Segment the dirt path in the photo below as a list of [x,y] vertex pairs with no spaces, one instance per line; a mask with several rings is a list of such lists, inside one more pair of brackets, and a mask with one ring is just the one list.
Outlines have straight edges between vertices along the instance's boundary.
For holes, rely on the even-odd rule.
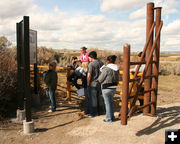
[[107,123],[103,122],[104,116],[100,116],[93,118],[87,118],[82,116],[80,110],[75,108],[69,107],[64,107],[58,108],[58,111],[54,113],[48,113],[45,111],[40,112],[36,114],[35,125],[36,132],[33,134],[28,136],[23,135],[22,129],[22,125],[14,124],[11,123],[5,126],[1,126],[0,134],[1,144],[21,144],[19,143],[28,144],[36,144],[34,143],[42,144],[46,144],[50,143],[55,144],[113,144],[123,143],[126,144],[130,144],[134,143],[141,144],[145,143],[146,144],[157,144],[164,143],[165,139],[165,129],[175,129],[180,128],[180,103],[173,103],[175,104],[164,105],[159,107],[157,112],[158,116],[154,117],[143,116],[142,114],[134,116],[128,121],[128,125],[124,126],[120,125],[120,120],[112,123]]
[[[92,118],[86,117],[82,114],[82,111],[78,105],[74,103],[60,105],[57,112],[52,113],[48,113],[47,108],[42,110],[38,112],[33,113],[33,117],[35,124],[35,133],[31,135],[23,135],[23,128],[22,124],[6,123],[4,124],[0,123],[0,144],[103,144],[117,144],[121,143],[126,144],[159,144],[164,143],[165,139],[165,129],[176,129],[180,128],[180,96],[179,98],[180,89],[178,85],[180,78],[174,77],[161,77],[159,83],[161,84],[158,99],[157,117],[144,116],[140,114],[133,116],[128,122],[128,126],[122,126],[119,121],[111,123],[107,123],[103,122],[104,115]],[[177,84],[169,81],[175,81],[176,79]],[[118,112],[115,113],[118,115]]]

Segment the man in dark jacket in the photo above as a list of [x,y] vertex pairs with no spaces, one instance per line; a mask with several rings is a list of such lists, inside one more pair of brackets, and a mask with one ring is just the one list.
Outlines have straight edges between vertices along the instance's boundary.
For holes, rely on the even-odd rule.
[[46,85],[46,94],[50,99],[51,109],[47,112],[52,112],[56,111],[56,102],[55,95],[55,91],[57,87],[57,79],[58,79],[56,71],[56,64],[57,63],[53,62],[49,64],[49,70],[47,72],[45,76],[44,81]]

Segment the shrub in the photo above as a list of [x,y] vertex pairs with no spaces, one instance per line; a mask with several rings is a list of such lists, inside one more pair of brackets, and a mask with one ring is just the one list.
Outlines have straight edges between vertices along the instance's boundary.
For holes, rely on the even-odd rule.
[[180,64],[178,63],[172,63],[174,64],[168,63],[163,63],[161,64],[160,65],[159,70],[161,75],[171,75],[169,74],[176,75],[180,75]]
[[8,40],[4,37],[0,37],[0,75],[0,120],[5,117],[12,115],[16,110],[17,106],[17,66],[16,62],[11,56],[11,49],[9,49],[9,45],[10,47]]
[[180,63],[178,63],[174,65],[174,75],[180,75]]

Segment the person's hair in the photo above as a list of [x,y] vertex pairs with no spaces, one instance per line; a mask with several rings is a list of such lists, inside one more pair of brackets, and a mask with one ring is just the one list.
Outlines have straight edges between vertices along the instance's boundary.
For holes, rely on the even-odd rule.
[[77,58],[78,57],[74,56],[73,55],[72,60],[76,60]]
[[56,67],[56,62],[51,62],[49,65],[49,66]]
[[83,50],[85,50],[88,49],[84,46],[80,48]]
[[82,67],[85,72],[87,72],[88,66],[88,62],[82,62]]
[[[143,52],[142,51],[138,53],[138,57],[141,57]],[[145,58],[145,53],[144,56]]]
[[95,59],[97,58],[97,54],[96,51],[91,51],[88,56]]
[[117,56],[115,55],[111,55],[107,57],[107,61],[109,61],[109,62],[114,64],[116,60]]

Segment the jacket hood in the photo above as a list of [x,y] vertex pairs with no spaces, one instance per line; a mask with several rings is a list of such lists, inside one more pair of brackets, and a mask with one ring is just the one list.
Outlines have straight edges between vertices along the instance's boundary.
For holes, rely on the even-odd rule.
[[115,71],[117,71],[119,70],[119,66],[115,64],[109,64],[106,66]]

